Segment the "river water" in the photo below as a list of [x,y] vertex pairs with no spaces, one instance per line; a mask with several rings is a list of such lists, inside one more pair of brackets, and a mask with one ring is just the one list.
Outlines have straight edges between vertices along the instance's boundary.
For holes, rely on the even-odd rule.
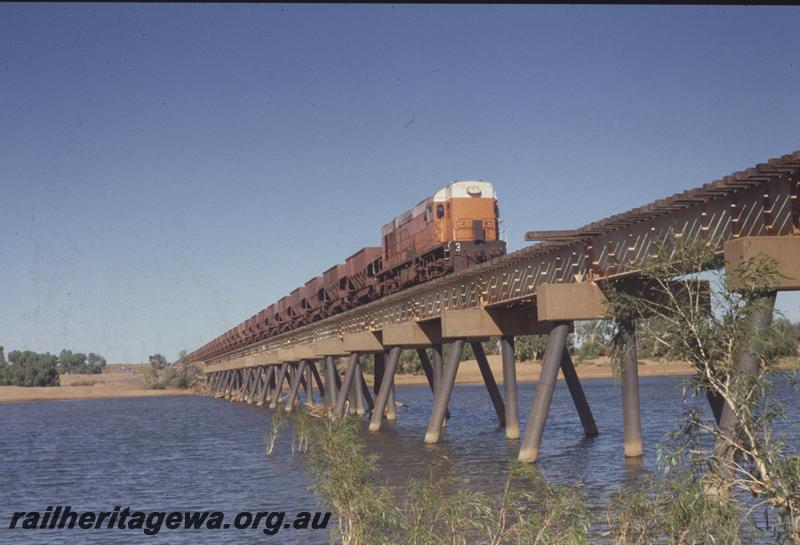
[[[70,505],[73,511],[112,511],[115,505],[143,511],[222,511],[227,521],[240,511],[284,511],[293,516],[298,512],[324,510],[310,490],[301,455],[292,454],[289,433],[282,434],[272,455],[266,456],[266,439],[270,422],[269,409],[202,396],[68,401],[0,405],[0,544],[35,543],[62,544],[87,543],[257,543],[328,544],[328,530],[289,528],[269,537],[259,529],[163,530],[151,537],[139,530],[97,529],[29,530],[8,528],[14,511],[43,511],[49,506]],[[582,382],[601,434],[586,439],[564,382],[558,383],[537,466],[547,479],[560,484],[582,483],[593,508],[598,511],[614,491],[647,473],[656,471],[656,449],[664,434],[675,429],[685,408],[680,377],[641,378],[642,428],[646,455],[636,462],[624,458],[620,386],[612,380],[586,380]],[[382,471],[388,483],[404,483],[411,477],[423,477],[432,462],[446,460],[445,466],[480,489],[495,491],[501,487],[511,459],[517,455],[518,442],[506,440],[483,385],[460,385],[455,388],[450,407],[452,416],[437,446],[422,443],[433,399],[427,387],[397,388],[398,421],[385,423],[381,433],[363,432],[369,448],[378,454]],[[789,402],[789,420],[780,426],[783,434],[800,438],[800,399],[786,387],[780,395]],[[533,398],[535,384],[520,384],[519,401],[523,427]],[[704,402],[691,401],[710,417]]]

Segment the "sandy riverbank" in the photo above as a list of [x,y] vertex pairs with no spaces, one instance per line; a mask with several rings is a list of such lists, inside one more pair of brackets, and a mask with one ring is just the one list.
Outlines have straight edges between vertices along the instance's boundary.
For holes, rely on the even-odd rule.
[[[0,403],[12,403],[38,401],[134,397],[146,397],[180,395],[193,395],[193,390],[168,389],[164,390],[151,390],[145,388],[146,365],[109,365],[101,375],[61,375],[61,387],[28,387],[0,386]],[[694,371],[686,362],[653,362],[645,360],[639,363],[639,377],[689,375]],[[614,376],[608,358],[600,358],[575,366],[580,379],[595,379],[610,378]],[[478,384],[483,382],[477,363],[473,359],[461,362],[456,380],[458,384]],[[522,362],[517,365],[517,382],[532,382],[538,380],[541,362]],[[396,375],[396,385],[400,387],[427,385],[425,375]],[[500,355],[488,356],[492,372],[498,384],[502,383],[502,366]],[[788,369],[800,369],[797,358],[784,360],[782,367]],[[367,374],[366,379],[371,384],[373,378]],[[129,371],[123,371],[122,367],[127,367]]]
[[[64,375],[60,376],[61,386],[57,387],[32,387],[0,386],[0,403],[12,403],[38,401],[134,397],[145,397],[179,395],[190,395],[195,393],[191,390],[177,389],[155,390],[145,389],[145,374],[149,366],[139,365],[109,365],[101,375]],[[122,371],[122,367],[127,367],[128,371]]]
[[[693,372],[691,366],[684,362],[673,362],[665,363],[645,361],[640,361],[639,370],[639,376],[665,376],[688,375]],[[580,379],[590,379],[613,378],[613,371],[608,358],[599,358],[576,366],[576,371]],[[457,384],[470,384],[483,383],[482,375],[475,360],[468,360],[461,362],[457,376]],[[532,382],[538,380],[542,362],[535,362],[520,362],[517,366],[517,382]],[[396,375],[396,386],[427,385],[426,375]],[[487,356],[493,374],[498,384],[502,382],[502,364],[500,354]],[[564,379],[559,372],[559,380]]]
[[[684,376],[693,374],[694,370],[688,363],[680,361],[660,362],[645,360],[640,360],[638,369],[640,377],[666,376]],[[615,377],[609,358],[605,357],[588,361],[576,366],[576,373],[580,379],[606,379]],[[482,376],[475,360],[468,360],[460,363],[456,381],[460,384],[470,384],[483,383]],[[533,382],[538,380],[541,367],[541,361],[521,362],[517,365],[517,382]],[[395,382],[397,386],[408,386],[427,385],[427,379],[424,375],[397,375]],[[487,356],[493,374],[498,384],[502,383],[502,367],[501,356],[497,355]],[[787,358],[780,362],[780,368],[788,370],[792,369],[800,371],[800,358]],[[558,380],[563,380],[563,375],[559,372]]]

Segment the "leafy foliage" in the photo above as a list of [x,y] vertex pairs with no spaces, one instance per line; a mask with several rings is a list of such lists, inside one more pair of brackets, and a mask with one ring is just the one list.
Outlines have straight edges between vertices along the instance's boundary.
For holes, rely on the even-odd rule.
[[776,320],[771,328],[767,333],[769,336],[764,348],[764,357],[770,360],[774,360],[785,357],[796,357],[798,354],[798,344],[800,344],[800,325],[781,317]]
[[[413,479],[397,485],[383,482],[378,472],[378,458],[367,453],[359,434],[359,421],[350,417],[313,419],[302,409],[293,419],[294,438],[293,447],[306,453],[315,493],[338,514],[337,541],[348,545],[377,544],[432,545],[566,544],[581,545],[588,543],[589,512],[578,488],[553,486],[545,482],[535,468],[514,463],[500,498],[470,489],[468,481],[450,475],[440,467],[433,467],[426,479]],[[289,423],[281,410],[279,416],[273,415],[273,429],[268,442],[271,453],[278,431]]]
[[574,355],[577,362],[581,362],[603,356],[609,356],[611,352],[609,348],[616,332],[616,326],[611,320],[595,320],[581,323],[577,326],[575,336],[581,341],[574,351]]
[[164,356],[158,353],[149,356],[149,362],[153,370],[160,371],[164,369],[168,366],[168,362]]
[[188,363],[186,359],[187,350],[182,350],[179,354],[179,359],[174,365],[169,366],[165,357],[160,354],[156,354],[149,356],[151,367],[146,377],[146,382],[147,388],[151,389],[162,390],[170,388],[184,389],[193,388],[199,385],[201,373],[197,367]]
[[[702,282],[699,276],[702,271],[721,266],[720,258],[703,242],[682,247],[676,254],[664,246],[642,263],[640,280],[634,286],[618,284],[609,296],[609,307],[618,324],[636,322],[639,329],[660,345],[666,357],[689,362],[696,371],[686,384],[686,392],[692,395],[703,393],[720,400],[727,409],[721,425],[703,420],[695,410],[689,409],[680,428],[671,435],[672,445],[662,445],[659,454],[663,466],[670,471],[690,466],[694,479],[704,482],[704,492],[730,502],[738,494],[746,494],[754,498],[753,508],[764,507],[777,540],[791,539],[800,544],[800,458],[790,455],[785,439],[775,434],[774,421],[784,416],[783,406],[772,393],[775,382],[782,381],[797,386],[796,378],[776,367],[776,358],[785,348],[776,347],[775,340],[781,337],[781,322],[770,325],[759,316],[771,316],[774,299],[770,294],[781,278],[776,262],[761,257],[749,260],[732,272],[742,280],[738,292],[728,290],[721,278],[709,284]],[[758,360],[757,368],[746,372],[741,363],[746,354],[753,354]],[[714,291],[709,286],[723,286]]]
[[547,335],[525,335],[515,337],[515,356],[518,362],[540,360],[544,354],[548,339]]
[[68,374],[101,374],[106,364],[106,359],[99,355],[94,353],[87,355],[83,353],[74,353],[69,350],[65,349],[60,352],[58,359],[58,366],[60,372]]
[[57,366],[58,357],[48,353],[42,354],[30,351],[11,351],[8,356],[8,364],[0,365],[0,385],[24,386],[28,387],[39,386],[60,386],[60,381]]
[[748,542],[753,534],[743,527],[740,517],[743,508],[734,501],[727,501],[707,494],[701,484],[686,473],[675,472],[670,479],[648,479],[634,486],[629,486],[613,496],[607,507],[607,520],[609,533],[617,544],[640,545],[655,543],[668,543],[672,545],[697,545],[711,543],[734,545]]

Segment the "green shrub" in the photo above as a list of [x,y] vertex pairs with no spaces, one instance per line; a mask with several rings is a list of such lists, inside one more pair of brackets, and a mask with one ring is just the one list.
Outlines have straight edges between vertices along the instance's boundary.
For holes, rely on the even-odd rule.
[[48,353],[41,354],[30,351],[11,351],[8,356],[9,364],[0,366],[0,384],[7,385],[31,387],[36,386],[60,386],[60,381],[57,366],[57,357]]
[[183,363],[179,363],[162,369],[157,369],[154,365],[149,369],[145,378],[146,388],[151,389],[162,390],[170,388],[182,389],[186,389],[194,387],[200,376],[200,371],[197,367]]
[[[339,516],[334,541],[349,545],[497,545],[501,544],[578,545],[588,544],[589,512],[578,488],[553,486],[545,482],[535,468],[513,463],[503,492],[497,497],[470,489],[468,481],[450,475],[440,467],[432,468],[428,477],[399,483],[385,483],[379,474],[377,457],[368,453],[359,432],[360,421],[348,416],[331,419],[311,418],[302,408],[292,419],[294,433],[293,448],[305,452],[315,494]],[[267,451],[271,453],[278,433],[288,422],[286,415],[280,409],[274,413]]]
[[635,486],[628,487],[613,496],[608,505],[607,516],[609,532],[617,545],[643,545],[653,543],[667,543],[673,545],[684,545],[717,544],[734,545],[750,542],[752,535],[743,525],[741,505],[730,499],[707,494],[700,482],[693,480],[687,473],[676,473],[665,479],[646,479]]
[[60,372],[70,374],[101,374],[106,364],[106,360],[101,356],[94,353],[85,354],[81,353],[74,353],[69,350],[65,349],[60,352],[58,359],[58,368]]

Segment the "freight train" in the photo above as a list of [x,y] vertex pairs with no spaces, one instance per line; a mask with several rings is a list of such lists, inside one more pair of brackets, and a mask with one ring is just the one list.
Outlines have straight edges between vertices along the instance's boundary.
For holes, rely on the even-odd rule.
[[505,242],[499,239],[499,210],[493,184],[483,181],[454,181],[382,227],[381,246],[363,248],[346,259],[344,264],[335,265],[244,322],[189,355],[191,361],[205,360],[363,304],[410,287],[469,267],[506,254]]

